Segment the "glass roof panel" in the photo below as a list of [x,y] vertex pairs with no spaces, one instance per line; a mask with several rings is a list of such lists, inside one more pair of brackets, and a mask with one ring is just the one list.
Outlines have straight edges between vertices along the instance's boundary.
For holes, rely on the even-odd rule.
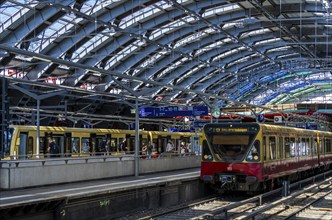
[[[82,20],[84,19],[80,18],[77,18],[72,12],[71,14],[67,14],[65,15],[61,18],[56,21],[55,21],[42,32],[37,36],[33,38],[29,49],[35,52],[40,52],[50,44],[56,39],[60,37],[62,37],[68,32],[73,31],[74,26]],[[72,36],[67,36],[70,37]]]
[[195,41],[199,41],[203,38],[209,35],[211,33],[216,31],[212,28],[207,28],[207,29],[197,32],[195,32],[192,34],[186,37],[185,37],[178,41],[177,42],[174,46],[174,48],[180,47],[186,44],[191,43]]
[[103,8],[107,6],[112,4],[113,3],[119,2],[122,0],[97,0],[99,1],[93,0],[87,0],[89,1],[85,1],[81,9],[82,12],[89,15],[93,14]]
[[287,51],[291,49],[293,47],[289,46],[283,46],[281,47],[276,47],[272,49],[267,50],[267,52],[272,52],[283,51]]
[[152,16],[166,8],[170,7],[171,6],[164,1],[160,1],[153,5],[146,6],[122,19],[122,20],[119,25],[120,28],[126,28],[134,24],[136,24],[141,20],[145,19],[150,16]]
[[[0,10],[0,32],[4,31],[4,30],[14,22],[18,20],[19,18],[24,16],[24,14],[28,12],[31,9],[28,7],[24,7],[23,5],[14,3],[15,2],[10,2],[6,1],[5,3],[1,5]],[[33,6],[33,5],[34,4],[30,5]]]
[[150,40],[152,40],[160,36],[161,35],[165,34],[172,31],[177,28],[179,28],[184,25],[186,24],[184,20],[180,19],[169,23],[160,28],[153,31],[149,37]]
[[236,53],[240,52],[242,50],[247,49],[243,46],[241,46],[241,47],[230,50],[229,50],[226,52],[214,57],[212,60],[212,62],[216,60],[221,59]]
[[[73,53],[72,61],[77,62],[83,57],[85,56],[96,47],[108,39],[109,39],[109,37],[102,34],[97,34],[97,35],[93,37],[79,48]],[[104,55],[107,56],[107,54]]]
[[271,30],[267,28],[261,28],[263,29],[259,29],[243,33],[240,37],[241,38],[253,36],[262,34],[266,33],[271,32]]
[[271,39],[259,41],[256,42],[255,45],[267,44],[276,42],[281,40],[281,38],[273,38],[275,39]]
[[231,42],[231,39],[229,38],[225,38],[225,39],[217,41],[218,42],[214,42],[210,44],[200,48],[195,52],[194,56],[200,55],[205,52],[207,52],[214,49],[219,48],[221,48],[222,45],[226,43]]
[[224,5],[212,8],[207,9],[202,15],[202,17],[215,16],[217,14],[225,14],[223,13],[233,11],[240,8],[239,5],[235,4],[226,4],[228,5]]
[[256,54],[250,54],[252,55],[248,55],[240,58],[229,63],[228,62],[228,67],[231,67],[233,65],[238,64],[242,62],[245,62],[258,55]]
[[111,69],[113,65],[114,65],[121,61],[121,59],[125,58],[126,57],[132,53],[137,49],[140,47],[136,45],[140,43],[140,40],[137,40],[137,41],[130,45],[126,47],[115,55],[107,62],[105,69]]

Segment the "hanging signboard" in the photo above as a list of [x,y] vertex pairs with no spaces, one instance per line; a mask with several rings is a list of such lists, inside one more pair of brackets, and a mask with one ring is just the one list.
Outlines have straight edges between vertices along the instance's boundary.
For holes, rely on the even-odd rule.
[[186,116],[204,116],[208,115],[208,107],[206,106],[189,106],[185,107],[179,106],[170,106],[166,107],[162,107],[154,108],[147,107],[149,108],[140,108],[140,117],[167,117]]

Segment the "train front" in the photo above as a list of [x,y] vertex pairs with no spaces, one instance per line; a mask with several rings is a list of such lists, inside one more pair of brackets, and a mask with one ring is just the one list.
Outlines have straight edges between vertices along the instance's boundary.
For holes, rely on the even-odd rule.
[[225,191],[258,191],[262,180],[261,145],[261,136],[259,123],[224,123],[220,124],[216,124],[206,124],[203,129],[202,157],[201,172],[201,179],[205,182],[212,184]]

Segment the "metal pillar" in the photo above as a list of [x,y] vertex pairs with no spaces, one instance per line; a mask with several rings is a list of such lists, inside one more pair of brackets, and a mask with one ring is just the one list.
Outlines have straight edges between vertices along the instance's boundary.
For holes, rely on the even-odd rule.
[[213,109],[214,108],[210,107],[210,123],[213,123]]
[[36,158],[39,158],[40,148],[40,99],[37,99],[37,128],[36,143]]
[[136,96],[135,105],[135,177],[138,177],[139,175],[139,112],[138,103],[138,99]]

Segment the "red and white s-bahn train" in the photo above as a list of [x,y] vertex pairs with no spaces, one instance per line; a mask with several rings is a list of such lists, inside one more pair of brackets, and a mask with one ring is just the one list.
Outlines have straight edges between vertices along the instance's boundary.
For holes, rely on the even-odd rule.
[[310,130],[266,124],[252,123],[221,123],[219,124],[206,124],[203,129],[202,140],[202,151],[201,180],[210,184],[224,191],[236,191],[257,192],[270,190],[281,185],[284,180],[294,181],[300,178],[332,168],[332,132]]

